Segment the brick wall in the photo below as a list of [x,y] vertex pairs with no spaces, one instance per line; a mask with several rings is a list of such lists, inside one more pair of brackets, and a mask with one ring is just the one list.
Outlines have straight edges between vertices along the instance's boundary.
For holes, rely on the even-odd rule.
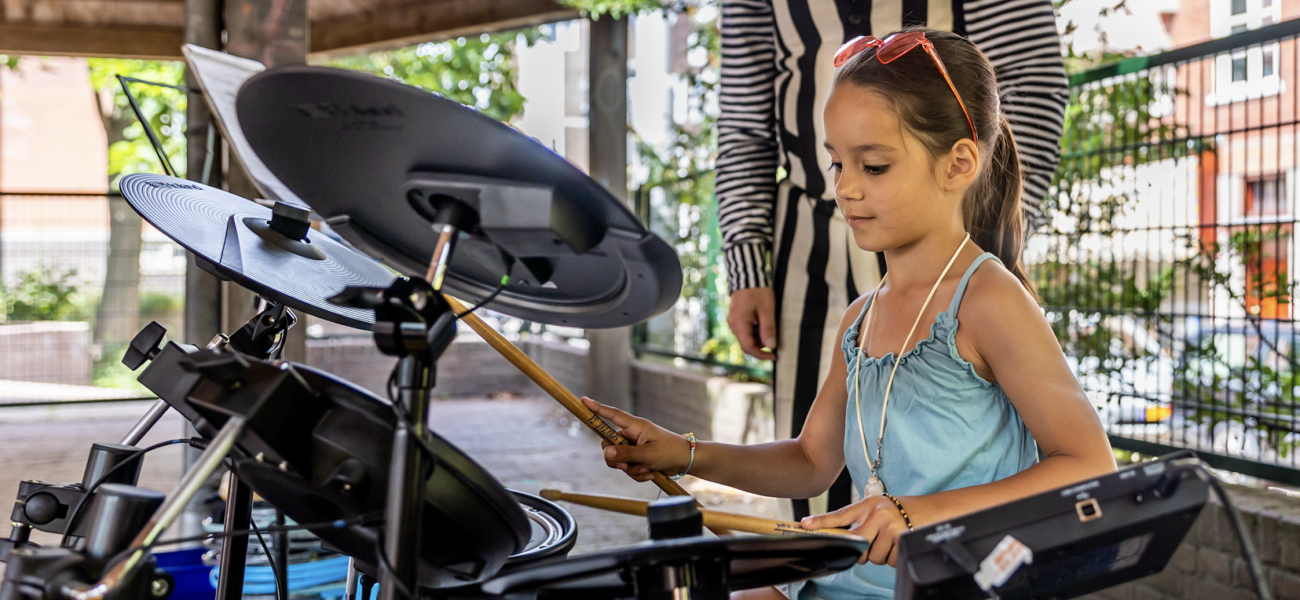
[[[1246,600],[1256,598],[1240,548],[1228,522],[1224,508],[1215,500],[1204,508],[1197,521],[1163,572],[1143,579],[1086,596],[1085,600]],[[1252,540],[1265,570],[1265,575],[1277,600],[1300,600],[1300,503],[1279,493],[1237,486],[1225,486],[1241,514],[1244,526]]]
[[50,321],[17,324],[0,326],[0,380],[10,380],[79,385],[91,384],[94,358],[90,324],[86,322],[58,322]]
[[[436,385],[434,391],[435,398],[474,396],[486,396],[497,393],[540,394],[540,390],[518,370],[485,342],[477,338],[466,336],[456,340],[439,360]],[[382,396],[386,394],[385,385],[397,359],[378,352],[371,337],[357,337],[308,339],[306,363],[349,381]],[[579,395],[586,384],[585,351],[563,343],[538,340],[528,340],[519,344],[520,348],[567,387]]]

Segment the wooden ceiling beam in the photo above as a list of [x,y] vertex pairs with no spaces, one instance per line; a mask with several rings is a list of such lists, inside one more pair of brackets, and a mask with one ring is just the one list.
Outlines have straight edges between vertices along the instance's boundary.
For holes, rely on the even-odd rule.
[[382,6],[364,14],[311,23],[311,55],[314,59],[369,50],[380,50],[489,32],[504,31],[577,18],[578,13],[551,0],[425,0],[415,3]]
[[182,60],[180,48],[183,43],[183,32],[180,28],[148,27],[117,25],[49,25],[0,21],[0,54],[44,55],[61,56],[135,58],[141,59]]

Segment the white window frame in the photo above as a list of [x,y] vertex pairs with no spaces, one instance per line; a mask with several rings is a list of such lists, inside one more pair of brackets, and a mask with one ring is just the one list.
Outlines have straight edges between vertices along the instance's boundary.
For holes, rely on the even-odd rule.
[[[1286,84],[1280,76],[1280,43],[1274,43],[1246,48],[1216,56],[1214,67],[1214,86],[1205,99],[1206,106],[1215,106],[1280,95],[1285,91]],[[1262,0],[1246,0],[1246,12],[1236,15],[1231,14],[1232,0],[1211,0],[1211,37],[1216,38],[1230,37],[1233,27],[1244,26],[1249,30],[1264,26],[1264,21],[1269,18],[1273,24],[1281,21],[1281,0],[1272,0],[1272,6],[1264,7]],[[1233,82],[1233,61],[1246,59],[1247,75],[1245,80]],[[1273,59],[1273,74],[1263,75],[1265,51],[1271,51]]]

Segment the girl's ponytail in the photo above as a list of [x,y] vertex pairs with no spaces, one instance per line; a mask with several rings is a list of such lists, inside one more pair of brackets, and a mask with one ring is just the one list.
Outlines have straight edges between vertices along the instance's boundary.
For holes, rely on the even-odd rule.
[[1022,176],[1016,143],[1008,121],[1004,115],[999,114],[997,135],[993,143],[988,163],[978,183],[970,188],[963,204],[965,224],[973,240],[980,247],[996,255],[1030,292],[1034,292],[1020,259],[1024,238],[1025,223],[1022,202]]

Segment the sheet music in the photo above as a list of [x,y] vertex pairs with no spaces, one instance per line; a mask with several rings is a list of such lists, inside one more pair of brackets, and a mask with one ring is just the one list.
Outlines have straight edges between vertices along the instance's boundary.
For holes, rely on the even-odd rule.
[[181,50],[211,110],[218,127],[258,192],[266,199],[306,204],[284,185],[266,166],[251,148],[240,127],[236,111],[236,94],[244,82],[267,68],[259,62],[186,43]]

